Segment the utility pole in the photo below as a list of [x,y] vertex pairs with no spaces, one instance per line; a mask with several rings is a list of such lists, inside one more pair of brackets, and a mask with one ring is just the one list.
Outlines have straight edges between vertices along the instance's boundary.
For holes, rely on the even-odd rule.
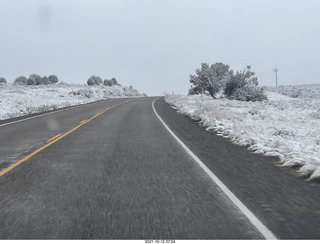
[[276,86],[278,86],[277,75],[278,70],[275,66],[274,73],[275,71],[276,84]]

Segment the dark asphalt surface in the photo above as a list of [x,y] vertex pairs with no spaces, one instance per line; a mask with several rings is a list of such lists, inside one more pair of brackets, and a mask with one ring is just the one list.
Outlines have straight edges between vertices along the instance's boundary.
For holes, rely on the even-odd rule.
[[169,108],[162,98],[155,103],[155,107],[162,118],[164,118],[166,123],[174,132],[206,165],[269,229],[280,239],[320,239],[320,185],[319,181],[307,181],[305,177],[300,177],[294,173],[292,169],[278,166],[276,158],[262,156],[251,153],[244,147],[236,146],[229,141],[211,132],[207,131],[196,122],[185,116],[179,114],[174,110]]
[[[109,106],[125,101],[130,99],[126,98],[124,99],[111,99],[106,101],[76,106],[56,111],[32,115],[0,121],[0,171],[2,170],[31,152],[31,151],[36,149],[47,143],[47,140],[60,133],[64,133],[74,127],[80,122],[93,116],[98,112]],[[16,122],[21,120],[26,120],[18,123]],[[42,117],[36,117],[40,115]]]
[[[151,105],[154,98],[141,98],[118,106],[104,113],[32,157],[0,178],[0,239],[262,239],[261,235],[255,228],[172,137],[154,114]],[[169,126],[187,145],[235,194],[271,230],[280,238],[289,239],[319,239],[319,219],[320,215],[319,198],[319,184],[297,177],[289,170],[275,166],[274,159],[253,154],[241,147],[235,146],[224,139],[206,131],[196,123],[172,110],[163,100],[159,99],[155,104],[156,110]],[[13,163],[46,143],[47,139],[57,134],[66,132],[105,108],[130,99],[116,99],[84,106],[6,126],[0,128],[0,165]],[[19,145],[7,155],[3,146],[10,150],[11,145]]]

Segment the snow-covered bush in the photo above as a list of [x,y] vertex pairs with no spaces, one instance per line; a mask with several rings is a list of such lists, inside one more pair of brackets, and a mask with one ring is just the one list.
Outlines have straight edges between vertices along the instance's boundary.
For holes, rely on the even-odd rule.
[[49,78],[50,83],[53,84],[58,83],[59,80],[57,76],[55,75],[49,75],[48,80]]
[[15,79],[13,84],[16,85],[27,85],[27,78],[23,76],[21,76]]
[[2,77],[0,77],[0,85],[5,84],[7,83],[6,79]]
[[82,89],[77,89],[79,90],[75,90],[68,93],[70,94],[67,95],[72,96],[78,96],[86,98],[89,98],[94,97],[94,92],[92,90]]
[[296,85],[282,86],[264,87],[267,91],[280,93],[287,96],[294,98],[307,99],[315,99],[319,100],[320,98],[320,84],[307,84],[305,85]]
[[94,80],[96,85],[101,85],[102,83],[102,79],[99,77],[98,76],[94,76]]
[[192,85],[191,89],[189,91],[189,95],[200,94],[204,94],[209,93],[209,95],[215,98],[216,94],[223,88],[225,83],[229,80],[231,73],[229,70],[229,66],[222,63],[216,63],[211,65],[211,66],[207,63],[202,63],[200,68],[196,69],[196,75],[190,75],[190,80],[189,80]]
[[113,85],[116,85],[118,83],[116,78],[113,77],[111,80],[113,83]]
[[113,81],[111,80],[105,79],[104,81],[104,85],[108,86],[112,86],[113,85]]
[[105,79],[103,83],[104,85],[108,86],[119,85],[120,87],[120,84],[118,84],[117,79],[113,77],[111,80]]
[[102,84],[102,79],[100,77],[96,76],[92,76],[87,80],[87,84],[90,85],[98,85]]
[[48,77],[45,76],[41,78],[41,85],[46,85],[50,84],[50,82],[48,78]]
[[31,78],[29,77],[27,81],[27,85],[37,85],[37,83],[35,79],[36,78]]
[[251,67],[247,66],[244,70],[240,71],[237,71],[235,75],[233,74],[232,73],[230,78],[226,83],[226,85],[224,90],[224,94],[225,94],[227,98],[232,99],[243,101],[262,101],[267,99],[266,95],[264,93],[263,89],[258,87],[258,80],[256,76],[255,78],[255,73],[251,71]]
[[0,88],[0,120],[2,120],[39,112],[65,107],[104,100],[112,98],[129,97],[140,97],[143,95],[136,90],[129,89],[128,87],[111,86],[113,87],[101,86],[91,86],[75,84],[67,84],[60,81],[59,83],[54,86],[36,85],[38,86],[15,86],[7,85]]
[[165,99],[177,112],[187,115],[194,120],[198,121],[210,131],[214,131],[219,135],[229,139],[233,142],[240,145],[245,146],[257,153],[269,156],[274,156],[280,159],[279,164],[299,169],[299,173],[305,175],[310,175],[309,179],[320,178],[320,100],[312,99],[291,98],[280,94],[267,91],[268,100],[261,102],[246,102],[234,100],[227,100],[226,98],[214,99],[208,96],[195,95],[191,96],[167,95]]
[[22,76],[18,77],[14,82],[15,85],[47,85],[55,83],[57,83],[58,78],[56,76],[52,75],[49,77],[51,77],[50,79],[47,77],[46,76],[42,77],[36,74],[31,74],[28,79],[26,77]]
[[95,85],[94,79],[91,77],[87,80],[87,84],[91,86],[91,85]]
[[40,85],[41,83],[41,76],[40,76],[36,74],[31,74],[29,77],[28,81],[29,85]]

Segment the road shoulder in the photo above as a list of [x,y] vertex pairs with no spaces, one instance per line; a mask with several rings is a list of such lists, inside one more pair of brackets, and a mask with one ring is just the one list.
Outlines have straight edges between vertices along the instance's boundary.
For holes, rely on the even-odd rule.
[[302,178],[298,177],[289,169],[277,166],[277,161],[272,157],[267,157],[255,154],[242,147],[233,144],[226,139],[207,131],[196,122],[185,116],[179,114],[174,110],[161,98],[155,102],[155,107],[160,116],[174,133],[183,141],[230,190],[272,231],[282,239],[320,239],[320,234],[318,230],[320,227],[318,220],[320,216],[320,208],[318,203],[320,200],[319,194],[320,184],[316,182],[309,182]]

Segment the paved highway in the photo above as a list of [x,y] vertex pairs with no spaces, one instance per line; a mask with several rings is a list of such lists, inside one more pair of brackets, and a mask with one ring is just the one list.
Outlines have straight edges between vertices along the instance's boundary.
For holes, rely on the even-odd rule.
[[[206,131],[196,123],[172,110],[161,98],[154,102],[155,114],[152,103],[156,98],[142,98],[138,99],[115,99],[61,110],[34,116],[0,122],[0,227],[0,239],[261,239],[268,238],[297,239],[320,239],[319,183],[306,181],[293,175],[292,171],[275,166],[276,161],[272,158],[259,156],[249,152],[244,148],[233,145],[224,139]],[[182,139],[180,144],[158,118],[157,114],[175,135]],[[199,164],[198,160],[206,164],[207,172]],[[186,145],[190,150],[191,154],[186,151],[181,143]],[[216,175],[222,182],[213,179]]]

